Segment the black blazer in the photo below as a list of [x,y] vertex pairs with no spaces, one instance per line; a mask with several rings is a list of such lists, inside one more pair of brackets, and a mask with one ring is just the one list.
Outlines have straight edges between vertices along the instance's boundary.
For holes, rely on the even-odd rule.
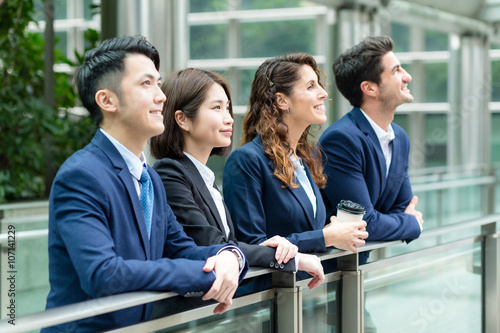
[[250,266],[257,266],[286,271],[295,271],[295,259],[290,260],[287,264],[279,265],[275,259],[275,248],[239,242],[235,238],[234,227],[228,210],[224,203],[229,230],[229,238],[226,237],[220,215],[209,191],[202,177],[196,167],[187,156],[180,158],[163,158],[155,163],[154,168],[160,176],[164,185],[167,196],[167,201],[187,235],[193,238],[197,245],[206,246],[217,244],[233,243],[241,249],[249,262]]

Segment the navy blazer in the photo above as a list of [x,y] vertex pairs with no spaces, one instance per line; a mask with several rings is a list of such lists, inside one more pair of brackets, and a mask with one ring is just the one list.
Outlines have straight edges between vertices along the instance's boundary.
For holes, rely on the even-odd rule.
[[[205,273],[202,269],[207,258],[216,254],[223,246],[199,247],[185,233],[167,204],[164,189],[159,176],[152,168],[148,167],[154,188],[154,206],[150,241],[148,238],[139,198],[127,165],[116,148],[99,129],[91,143],[71,156],[60,168],[54,180],[50,195],[49,208],[49,270],[50,290],[47,300],[47,309],[109,295],[133,291],[173,291],[185,296],[201,295],[209,290],[215,278],[213,272]],[[102,331],[133,324],[149,318],[152,304],[134,307],[45,329],[41,332],[89,332]]]
[[327,128],[321,137],[319,143],[324,151],[323,160],[325,164],[324,172],[327,176],[327,186],[321,190],[327,210],[328,216],[336,214],[336,206],[341,200],[345,199],[360,203],[367,209],[364,219],[367,223],[368,241],[383,240],[405,240],[409,241],[419,237],[421,230],[415,216],[403,213],[413,196],[408,174],[410,142],[406,132],[399,126],[394,123],[391,124],[396,138],[392,142],[392,158],[388,175],[386,177],[386,162],[377,135],[360,109],[355,107],[353,110]]
[[295,271],[295,259],[290,260],[287,264],[278,264],[275,258],[275,249],[265,246],[261,246],[237,241],[231,216],[224,204],[229,230],[229,237],[226,236],[220,215],[205,182],[194,164],[186,155],[180,158],[164,158],[155,163],[154,168],[160,176],[163,182],[167,196],[167,201],[186,233],[199,245],[207,245],[233,243],[237,245],[244,253],[250,265],[277,269],[281,271]]
[[225,165],[223,176],[223,192],[225,201],[234,223],[237,239],[253,244],[258,244],[275,235],[286,237],[289,241],[298,246],[300,252],[315,251],[326,251],[322,228],[325,227],[326,213],[321,194],[306,165],[305,170],[316,196],[317,211],[314,217],[312,205],[303,187],[293,188],[286,186],[274,175],[274,163],[265,155],[260,137],[257,136],[250,142],[232,152]]

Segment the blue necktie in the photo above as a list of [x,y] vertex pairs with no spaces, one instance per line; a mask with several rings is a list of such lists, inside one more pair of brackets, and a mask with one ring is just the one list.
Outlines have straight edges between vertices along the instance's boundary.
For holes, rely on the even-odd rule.
[[139,182],[141,186],[140,195],[140,201],[143,212],[145,222],[148,235],[148,239],[150,239],[151,228],[152,212],[154,197],[153,187],[151,179],[144,164],[142,173]]

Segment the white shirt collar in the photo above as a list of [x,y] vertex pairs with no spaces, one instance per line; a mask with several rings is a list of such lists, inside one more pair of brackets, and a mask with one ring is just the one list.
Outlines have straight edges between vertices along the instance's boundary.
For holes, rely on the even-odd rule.
[[391,124],[390,123],[387,132],[383,129],[368,116],[364,111],[360,109],[362,113],[366,118],[375,132],[381,144],[385,141],[387,143],[392,141],[395,137],[395,135]]
[[135,179],[140,180],[142,172],[143,165],[147,164],[146,158],[143,152],[141,152],[141,158],[139,158],[122,144],[108,133],[100,127],[101,132],[107,137],[116,148],[125,161],[130,172]]
[[193,163],[202,177],[208,188],[213,187],[215,179],[215,176],[212,170],[205,165],[198,161],[196,158],[189,154],[185,152],[183,152]]

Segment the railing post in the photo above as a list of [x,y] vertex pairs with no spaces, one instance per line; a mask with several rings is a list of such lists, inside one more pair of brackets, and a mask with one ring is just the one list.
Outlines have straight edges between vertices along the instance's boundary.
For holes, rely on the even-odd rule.
[[342,272],[341,289],[341,293],[340,297],[341,301],[341,311],[340,316],[341,320],[340,327],[340,331],[344,333],[364,333],[364,295],[363,274],[359,267],[358,253],[338,258],[338,267]]
[[482,266],[483,272],[482,279],[483,283],[482,294],[482,299],[483,333],[496,333],[500,332],[500,238],[498,233],[496,230],[496,222],[482,227],[482,231],[485,236],[482,254]]
[[275,308],[275,332],[280,333],[302,333],[302,291],[300,287],[296,285],[296,278],[295,273],[291,274],[290,273],[274,272],[272,276],[273,285],[276,289]]

